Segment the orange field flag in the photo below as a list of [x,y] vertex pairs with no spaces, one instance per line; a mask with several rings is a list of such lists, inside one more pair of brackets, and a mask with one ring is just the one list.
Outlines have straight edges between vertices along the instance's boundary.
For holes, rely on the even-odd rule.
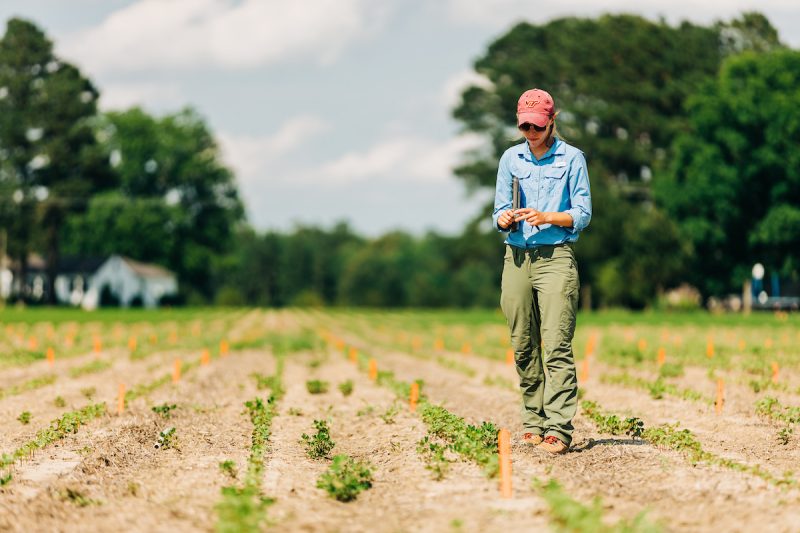
[[180,381],[181,375],[181,360],[177,358],[174,362],[172,381],[175,385],[176,384]]
[[500,477],[500,489],[501,497],[507,499],[512,498],[511,459],[510,434],[508,429],[499,429],[498,436],[499,471]]

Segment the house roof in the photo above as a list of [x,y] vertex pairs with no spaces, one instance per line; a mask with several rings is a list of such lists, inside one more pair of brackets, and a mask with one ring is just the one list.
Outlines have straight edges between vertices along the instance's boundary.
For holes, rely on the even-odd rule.
[[[63,256],[59,258],[57,269],[58,274],[92,274],[104,263],[107,257],[100,257],[96,256],[90,257]],[[45,273],[46,269],[46,260],[40,255],[32,252],[28,257],[28,273]],[[12,260],[11,265],[15,269],[17,266],[17,262]]]
[[144,277],[153,278],[174,277],[174,273],[160,266],[153,264],[142,263],[134,260],[127,257],[121,256],[122,261],[126,263],[137,275]]

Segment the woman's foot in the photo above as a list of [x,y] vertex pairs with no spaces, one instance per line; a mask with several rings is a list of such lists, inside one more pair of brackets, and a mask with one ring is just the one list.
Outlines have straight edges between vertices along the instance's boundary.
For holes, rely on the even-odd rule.
[[556,437],[552,435],[547,435],[537,447],[552,454],[562,454],[568,452],[569,446],[565,443]]
[[523,442],[528,444],[535,445],[539,445],[543,440],[543,436],[533,433],[524,433],[523,438]]

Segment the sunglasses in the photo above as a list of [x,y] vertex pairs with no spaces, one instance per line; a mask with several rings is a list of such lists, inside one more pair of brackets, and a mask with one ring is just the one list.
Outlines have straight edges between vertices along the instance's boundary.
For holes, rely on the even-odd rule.
[[518,126],[518,128],[522,131],[527,132],[532,128],[537,132],[543,132],[547,129],[547,125],[543,126],[538,126],[534,124],[531,124],[526,122]]

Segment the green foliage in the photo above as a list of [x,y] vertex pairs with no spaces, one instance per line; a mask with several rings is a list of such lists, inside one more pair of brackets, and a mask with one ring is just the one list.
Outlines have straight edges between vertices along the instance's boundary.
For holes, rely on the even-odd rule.
[[236,464],[233,460],[226,460],[219,463],[219,467],[221,472],[235,480],[237,476]]
[[321,475],[317,482],[317,487],[323,489],[332,497],[339,501],[348,502],[356,499],[360,492],[371,488],[373,479],[371,467],[368,463],[358,461],[346,455],[338,455],[333,458],[332,464],[326,472]]
[[789,442],[793,433],[793,428],[788,425],[780,429],[777,433],[777,438],[779,443],[786,446]]
[[62,408],[66,406],[66,402],[63,397],[59,395],[55,398],[53,404],[57,407]]
[[706,292],[717,294],[740,289],[742,281],[750,277],[750,270],[756,259],[785,275],[797,275],[800,268],[794,252],[800,245],[800,175],[797,171],[800,159],[796,145],[800,135],[800,123],[797,119],[800,97],[795,89],[800,81],[800,52],[781,49],[759,54],[745,53],[726,59],[717,77],[705,85],[689,101],[687,107],[690,128],[676,139],[674,147],[675,156],[669,170],[656,181],[656,199],[679,224],[683,235],[698,250],[691,264],[691,282]]
[[157,449],[164,449],[177,448],[178,440],[176,432],[176,428],[170,427],[160,432],[156,443],[154,447]]
[[331,451],[336,445],[330,437],[330,431],[327,422],[323,420],[314,420],[314,425],[317,431],[313,436],[303,433],[301,436],[302,442],[305,443],[307,455],[313,459],[328,458]]
[[37,389],[53,383],[56,381],[57,377],[53,374],[49,374],[44,376],[33,378],[18,385],[13,385],[4,389],[0,389],[0,399],[20,394],[24,392]]
[[490,422],[483,422],[481,426],[466,425],[464,419],[453,414],[442,407],[425,402],[421,405],[420,413],[423,421],[426,425],[430,434],[448,442],[451,450],[465,458],[475,462],[484,468],[486,473],[490,477],[494,477],[498,471],[497,438],[498,429]]
[[[54,285],[60,248],[60,231],[67,216],[85,209],[85,198],[115,185],[116,178],[111,171],[107,156],[93,134],[90,123],[96,112],[99,93],[92,83],[74,65],[53,54],[53,44],[35,24],[19,18],[10,18],[0,44],[0,84],[5,94],[0,100],[0,184],[0,227],[8,228],[8,253],[27,265],[27,256],[36,242],[47,259],[46,269],[49,273],[47,292],[51,303],[55,303]],[[47,197],[41,200],[36,194],[42,188],[47,189]],[[19,200],[11,200],[18,190]]]
[[755,409],[757,414],[788,424],[800,424],[800,406],[782,406],[779,400],[773,397],[765,397],[760,399],[756,402]]
[[433,480],[443,480],[449,470],[450,462],[446,457],[447,446],[437,443],[431,441],[430,436],[427,435],[417,443],[417,451],[423,458],[426,464],[426,468],[432,473]]
[[37,432],[35,437],[15,450],[11,455],[3,454],[0,466],[8,465],[19,459],[29,457],[37,450],[42,449],[52,443],[62,439],[71,434],[77,433],[79,427],[87,423],[92,419],[100,417],[106,413],[106,403],[99,403],[89,405],[79,410],[66,413],[59,418],[52,421],[48,427]]
[[379,416],[386,424],[395,424],[395,417],[400,411],[400,406],[396,403],[391,404],[384,413]]
[[167,419],[171,417],[171,411],[176,409],[176,404],[171,404],[166,403],[151,407],[151,410],[155,413],[159,414],[163,418]]
[[89,498],[79,490],[67,487],[59,492],[59,495],[62,500],[70,502],[80,507],[86,507],[90,505],[101,505],[101,501]]
[[82,376],[88,374],[100,372],[106,369],[111,367],[111,363],[107,361],[97,360],[93,361],[81,366],[70,369],[70,376],[74,378]]
[[317,394],[326,393],[329,388],[329,384],[327,381],[315,380],[306,380],[306,388],[310,394]]
[[596,402],[586,400],[581,403],[581,407],[584,414],[593,421],[601,433],[607,433],[613,435],[625,434],[634,439],[641,438],[645,430],[643,421],[635,417],[630,417],[623,420],[616,415],[608,415],[601,412],[599,407]]
[[603,520],[603,505],[599,498],[594,499],[589,506],[581,503],[569,496],[555,479],[551,479],[546,484],[534,479],[534,488],[538,490],[549,506],[551,521],[554,531],[561,533],[590,532],[613,533],[654,533],[662,530],[660,526],[651,523],[647,520],[644,512],[637,515],[632,521],[622,520],[613,525],[607,525]]
[[664,363],[659,370],[659,377],[664,378],[679,377],[684,374],[684,370],[683,365],[676,363]]
[[26,425],[30,423],[31,417],[31,413],[28,411],[23,411],[17,418],[17,419],[21,424]]
[[353,381],[350,379],[346,380],[346,381],[339,383],[338,388],[342,394],[342,395],[346,397],[350,395],[353,391],[353,386],[354,388]]

